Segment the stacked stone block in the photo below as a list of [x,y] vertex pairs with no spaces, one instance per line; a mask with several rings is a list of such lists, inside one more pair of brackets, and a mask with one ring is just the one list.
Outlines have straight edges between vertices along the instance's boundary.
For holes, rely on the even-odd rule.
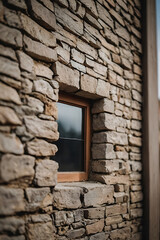
[[[143,207],[141,146],[142,148],[142,72],[141,57],[142,53],[141,18],[141,5],[139,0],[58,0],[54,1],[48,0],[10,0],[4,1],[0,0],[0,159],[0,240],[42,240],[51,239],[65,240],[69,239],[92,240],[142,239],[142,225]],[[56,103],[58,99],[59,90],[92,100],[91,112],[92,128],[92,143],[89,181],[78,183],[57,183],[57,175],[58,165],[53,159],[57,151],[56,142],[59,137],[57,122],[57,110]]]

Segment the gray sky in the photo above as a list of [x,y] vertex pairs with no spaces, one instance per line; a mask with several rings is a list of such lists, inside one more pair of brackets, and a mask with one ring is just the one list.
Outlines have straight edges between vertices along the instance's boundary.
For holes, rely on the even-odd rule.
[[157,20],[157,45],[158,61],[158,96],[160,100],[160,0],[156,0],[157,6],[156,4]]

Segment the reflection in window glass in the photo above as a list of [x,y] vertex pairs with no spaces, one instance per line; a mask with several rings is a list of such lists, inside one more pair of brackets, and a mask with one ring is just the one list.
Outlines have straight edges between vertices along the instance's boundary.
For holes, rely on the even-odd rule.
[[59,164],[59,171],[61,172],[80,171],[84,171],[84,117],[84,109],[80,107],[74,106],[64,103],[59,103],[57,104],[58,108],[58,130],[60,134],[60,137],[56,144],[57,144],[58,150],[55,157],[54,158]]

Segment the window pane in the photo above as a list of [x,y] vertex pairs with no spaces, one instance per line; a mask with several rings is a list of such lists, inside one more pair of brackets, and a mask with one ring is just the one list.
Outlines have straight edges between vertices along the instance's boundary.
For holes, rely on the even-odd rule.
[[53,158],[55,160],[59,163],[59,171],[69,172],[74,171],[84,171],[84,142],[83,140],[67,139],[59,139],[56,144],[59,150]]
[[60,137],[71,138],[83,139],[84,136],[83,131],[83,109],[79,107],[73,106],[66,104],[62,103],[58,103],[58,130],[60,134]]

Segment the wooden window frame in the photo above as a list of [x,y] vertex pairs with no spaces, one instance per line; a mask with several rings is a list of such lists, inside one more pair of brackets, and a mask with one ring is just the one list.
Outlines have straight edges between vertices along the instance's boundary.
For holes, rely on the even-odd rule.
[[84,153],[85,171],[83,172],[58,172],[58,177],[57,175],[58,181],[59,182],[72,182],[88,180],[89,167],[90,155],[91,136],[91,126],[90,107],[90,101],[87,100],[80,97],[74,96],[64,93],[60,93],[59,96],[59,102],[68,104],[74,106],[81,107],[85,109],[84,116],[84,141],[85,139],[84,148]]

